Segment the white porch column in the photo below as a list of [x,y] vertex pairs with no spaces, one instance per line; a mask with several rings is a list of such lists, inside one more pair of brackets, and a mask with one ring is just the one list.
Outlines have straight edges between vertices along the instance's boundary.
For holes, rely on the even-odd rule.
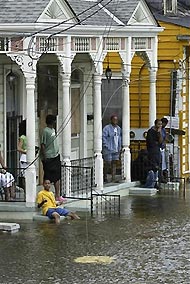
[[122,99],[123,103],[122,114],[122,153],[121,157],[122,165],[122,179],[126,182],[130,182],[131,180],[131,160],[130,147],[129,149],[130,143],[130,99],[129,86],[130,80],[131,66],[131,62],[133,55],[132,51],[131,50],[131,37],[127,37],[129,38],[126,38],[126,51],[124,52],[120,52],[120,56],[121,56],[123,62],[123,66],[122,79],[123,79],[122,86]]
[[[70,160],[71,154],[71,110],[70,89],[70,74],[66,74],[62,73],[62,102],[62,124],[59,131],[61,132],[62,142],[62,155],[61,159],[62,159],[64,165],[69,167],[71,164]],[[71,173],[70,168],[65,168],[64,175],[64,189],[66,193],[67,197],[71,195]]]
[[[66,167],[71,165],[70,159],[71,155],[71,112],[70,91],[70,75],[68,74],[62,74],[62,91],[63,89],[62,98],[62,123],[60,131],[61,131],[62,143],[62,159],[63,163]],[[64,189],[66,193],[67,197],[71,195],[71,173],[70,168],[65,168],[64,175]]]
[[[70,83],[71,77],[71,66],[72,62],[71,47],[71,37],[67,36],[66,40],[65,49],[65,54],[63,55],[56,54],[60,62],[60,68],[62,83],[62,95],[61,93],[62,101],[62,115],[61,119],[62,123],[60,126],[59,132],[61,133],[62,141],[62,153],[61,158],[63,162],[64,165],[69,167],[71,164],[70,160],[71,156],[71,120],[72,116],[71,109],[71,102],[70,91],[71,81]],[[69,196],[71,193],[71,172],[69,168],[66,168],[66,170],[64,176],[64,183],[66,195]]]
[[[12,60],[16,62],[22,71],[25,79],[26,93],[26,125],[27,147],[27,158],[28,166],[26,170],[25,170],[26,204],[27,207],[35,207],[36,197],[36,169],[34,164],[35,156],[35,93],[34,95],[35,87],[36,71],[36,67],[38,56],[36,58],[32,58],[25,54],[11,53],[6,54],[11,57]],[[25,38],[23,45],[27,49],[30,38]]]
[[125,181],[126,182],[130,182],[131,180],[131,160],[130,147],[129,149],[130,143],[130,100],[129,87],[130,73],[125,71],[123,73],[122,98],[123,100],[122,119],[122,147],[123,145],[122,152],[122,177]]
[[150,68],[149,71],[150,85],[149,102],[149,127],[153,126],[156,118],[156,69],[154,68]]
[[60,131],[61,131],[62,141],[62,155],[63,161],[70,161],[71,151],[71,110],[70,91],[70,75],[66,74],[62,74],[62,87],[63,91],[62,96],[62,125]]
[[102,77],[100,74],[96,73],[94,75],[94,125],[94,147],[95,167],[95,183],[97,188],[99,189],[103,189],[103,168],[102,149],[102,113],[101,94],[101,83]]
[[149,98],[149,126],[150,128],[153,124],[154,126],[154,122],[157,117],[156,110],[157,106],[156,105],[156,77],[158,66],[157,58],[158,48],[158,39],[156,35],[152,40],[152,47],[153,51],[150,56],[149,54],[150,59],[149,78],[150,83]]
[[26,81],[26,125],[27,147],[27,157],[28,167],[25,174],[26,180],[26,206],[30,207],[34,207],[35,206],[36,196],[36,169],[34,164],[35,156],[35,98],[34,94],[35,86],[35,82],[36,74],[30,75],[24,73]]

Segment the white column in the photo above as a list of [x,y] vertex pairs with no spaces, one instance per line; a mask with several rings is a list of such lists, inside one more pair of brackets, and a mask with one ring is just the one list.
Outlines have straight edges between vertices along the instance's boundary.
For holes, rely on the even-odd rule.
[[70,160],[71,156],[71,120],[72,116],[71,111],[71,99],[70,94],[71,66],[72,62],[71,45],[71,36],[67,36],[66,38],[65,47],[65,54],[63,55],[57,54],[58,59],[60,63],[60,70],[62,82],[62,95],[61,93],[62,101],[62,124],[60,125],[60,129],[62,140],[62,160],[64,165],[69,166],[67,167],[65,172],[64,181],[65,191],[67,196],[71,195],[71,172],[69,167],[71,164]]
[[130,147],[129,149],[130,143],[130,100],[129,87],[130,73],[125,71],[123,73],[122,98],[123,102],[122,117],[122,164],[122,177],[125,181],[126,182],[130,182],[131,180],[131,160]]
[[101,94],[101,83],[102,77],[100,74],[96,73],[94,75],[94,147],[95,167],[95,183],[97,188],[99,189],[103,189],[103,168],[102,149],[102,113]]
[[[71,111],[70,90],[70,74],[64,74],[63,72],[62,77],[62,87],[63,91],[62,96],[62,120],[63,122],[60,131],[61,131],[62,141],[62,158],[63,162],[66,166],[70,166],[71,165],[70,161],[71,153]],[[65,178],[65,188],[66,194],[68,197],[71,193],[71,188],[70,184],[71,180],[70,169],[68,168],[66,169]]]
[[62,123],[61,131],[62,139],[62,154],[63,160],[70,160],[71,152],[71,111],[70,92],[70,75],[66,74],[62,74],[62,87],[63,91],[62,96]]
[[36,75],[31,76],[29,77],[27,73],[26,76],[26,119],[26,124],[27,146],[27,157],[28,167],[25,174],[26,178],[26,206],[29,207],[33,207],[35,206],[36,196],[36,169],[34,164],[35,156],[35,97],[34,93],[35,87],[35,81]]
[[127,37],[129,38],[126,38],[126,51],[124,52],[120,52],[120,55],[123,61],[123,65],[122,80],[123,78],[122,87],[122,99],[123,103],[122,114],[122,153],[121,157],[122,165],[122,179],[126,182],[130,182],[131,180],[131,160],[130,147],[129,149],[130,143],[130,100],[129,85],[130,81],[131,65],[132,54],[131,47],[131,37]]
[[156,69],[154,68],[150,68],[149,71],[150,88],[149,99],[149,127],[151,127],[153,125],[156,118]]
[[149,126],[150,128],[153,124],[154,126],[154,122],[157,117],[156,110],[156,77],[158,66],[157,58],[158,48],[158,39],[156,35],[152,40],[152,48],[153,50],[151,56],[151,65],[149,71],[150,90],[149,91]]

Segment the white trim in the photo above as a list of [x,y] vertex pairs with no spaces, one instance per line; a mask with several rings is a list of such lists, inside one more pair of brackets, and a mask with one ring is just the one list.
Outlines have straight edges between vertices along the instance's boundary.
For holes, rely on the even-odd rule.
[[[26,35],[29,33],[45,29],[45,28],[52,27],[52,23],[49,24],[45,23],[35,23],[37,24],[31,23],[22,23],[20,24],[1,24],[0,27],[0,37],[1,35],[5,36],[6,31],[8,35],[14,35],[14,37],[16,32],[18,36],[24,35]],[[133,36],[131,33],[132,32],[135,34],[140,32],[140,33],[144,32],[144,34],[152,32],[156,33],[161,32],[165,29],[162,27],[154,26],[140,25],[138,26],[124,26],[120,27],[116,26],[112,26],[110,29],[109,34],[114,34],[114,32],[117,36],[117,37],[121,35],[122,33],[124,37],[126,32],[130,32],[130,35]],[[106,32],[105,31],[106,26],[94,26],[88,25],[80,26],[78,25],[73,28],[63,32],[60,36],[67,35],[82,35],[87,35],[91,36],[92,35],[97,36]],[[51,32],[59,32],[59,31],[63,30],[63,26],[61,24],[60,27],[55,28],[51,29]],[[64,24],[64,28],[68,28],[72,25],[68,24]],[[50,35],[50,33],[47,29],[47,32],[43,32],[43,34],[48,35]],[[40,32],[36,35],[41,36]]]
[[[127,24],[130,25],[149,25],[153,26],[158,25],[149,8],[145,2],[144,0],[141,0],[138,4],[131,17]],[[144,21],[140,22],[133,20],[135,19],[135,15],[138,11],[138,10],[140,11],[141,10],[143,14],[142,14],[144,18],[145,15],[146,22]]]
[[3,110],[4,111],[3,118],[4,119],[3,123],[4,127],[3,136],[3,155],[5,164],[6,166],[7,160],[7,125],[6,108],[6,77],[8,74],[6,67],[5,65],[4,68],[3,73],[4,79],[3,77],[4,84],[4,88],[3,92],[4,92],[3,98],[4,102],[3,100],[4,105]]
[[68,7],[64,1],[60,2],[59,0],[51,0],[48,5],[47,5],[45,9],[41,14],[37,21],[38,22],[53,22],[58,23],[64,21],[64,17],[62,18],[52,18],[48,17],[47,13],[48,9],[50,9],[53,4],[54,3],[55,3],[65,17],[65,20],[69,22],[66,23],[77,23],[76,17],[75,16],[72,12]]
[[99,3],[98,5],[101,9],[102,7],[102,9],[107,15],[111,17],[112,21],[113,20],[118,24],[124,26],[125,24],[121,21],[109,11],[102,5]]

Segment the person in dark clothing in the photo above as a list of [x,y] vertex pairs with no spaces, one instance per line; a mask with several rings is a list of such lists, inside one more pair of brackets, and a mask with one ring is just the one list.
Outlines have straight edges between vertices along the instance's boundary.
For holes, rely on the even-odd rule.
[[162,140],[161,149],[161,166],[160,177],[160,181],[164,183],[167,183],[168,174],[167,163],[167,156],[166,158],[167,153],[166,149],[167,135],[166,129],[165,129],[168,123],[168,119],[164,117],[161,119],[162,123],[162,131],[161,129],[162,136],[163,142]]
[[148,153],[148,157],[151,162],[153,168],[151,169],[153,170],[157,169],[157,171],[160,167],[161,159],[161,154],[160,149],[163,141],[162,132],[162,122],[160,119],[156,119],[154,123],[154,126],[149,129],[147,133],[146,142],[147,149]]

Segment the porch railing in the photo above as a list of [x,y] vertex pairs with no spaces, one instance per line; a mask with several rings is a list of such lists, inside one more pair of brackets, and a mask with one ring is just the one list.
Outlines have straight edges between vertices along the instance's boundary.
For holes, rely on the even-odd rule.
[[93,168],[91,167],[74,166],[74,165],[69,166],[67,165],[62,165],[61,170],[61,194],[62,196],[66,195],[67,197],[80,198],[85,199],[90,197],[92,189]]
[[[185,193],[186,186],[186,182],[185,178],[181,177],[180,178],[179,159],[179,151],[173,150],[172,154],[170,147],[166,149],[166,162],[168,171],[167,172],[167,176],[163,179],[165,179],[165,183],[162,187],[165,189],[172,189],[181,188]],[[132,145],[136,147],[131,147],[131,175],[132,181],[139,181],[143,184],[145,184],[146,178],[148,171],[150,168],[150,162],[149,162],[146,149],[140,145],[137,140],[137,143],[134,145]]]
[[89,167],[93,169],[92,176],[92,186],[95,186],[95,170],[94,172],[95,165],[95,161],[94,157],[88,157],[86,158],[78,159],[74,160],[71,160],[71,166],[85,167]]
[[94,216],[105,215],[103,216],[110,215],[116,215],[120,216],[120,195],[115,195],[97,194],[92,194],[91,203],[91,216],[96,217]]
[[[91,207],[91,216],[94,216],[98,214],[105,215],[116,215],[120,215],[120,195],[112,195],[100,194],[94,191],[93,186],[93,167],[88,167],[72,165],[62,165],[61,170],[61,195],[69,199],[84,200],[89,200]],[[84,159],[82,162],[80,160],[72,163],[79,164],[84,163]]]

